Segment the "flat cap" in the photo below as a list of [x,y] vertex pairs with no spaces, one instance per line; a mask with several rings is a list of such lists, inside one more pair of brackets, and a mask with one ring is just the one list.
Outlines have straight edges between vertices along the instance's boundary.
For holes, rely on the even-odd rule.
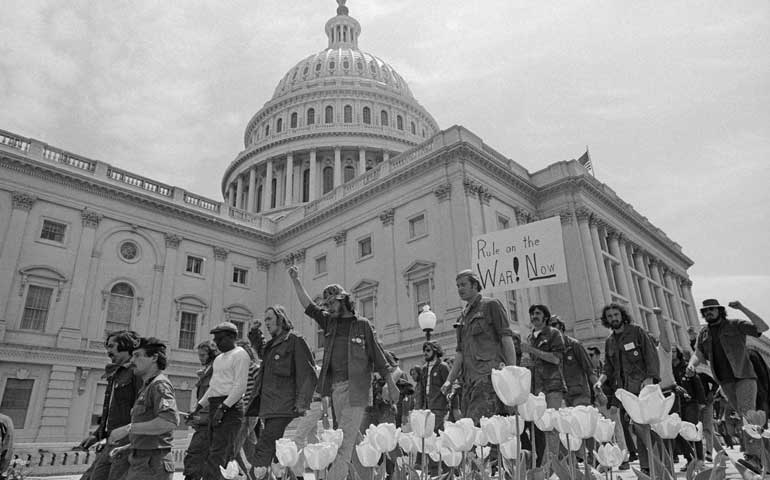
[[221,322],[213,328],[210,332],[212,334],[219,332],[228,332],[233,333],[237,335],[238,331],[237,327],[231,322]]

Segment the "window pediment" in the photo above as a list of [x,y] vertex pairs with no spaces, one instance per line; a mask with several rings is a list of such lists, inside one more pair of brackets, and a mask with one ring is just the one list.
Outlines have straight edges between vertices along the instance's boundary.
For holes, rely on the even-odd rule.
[[429,281],[431,290],[435,288],[434,280],[435,262],[419,259],[412,262],[403,272],[407,294],[407,296],[410,296],[411,284],[417,281],[428,279]]
[[21,277],[19,296],[23,296],[26,285],[29,283],[30,279],[34,279],[43,283],[56,287],[56,302],[60,300],[62,288],[63,284],[67,282],[67,278],[63,274],[53,267],[42,265],[34,265],[18,270]]

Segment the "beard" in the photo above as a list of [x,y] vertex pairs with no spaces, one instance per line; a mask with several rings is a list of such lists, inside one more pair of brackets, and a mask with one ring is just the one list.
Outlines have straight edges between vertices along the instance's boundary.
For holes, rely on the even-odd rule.
[[610,325],[612,329],[616,329],[620,328],[623,324],[623,321],[621,320],[611,321]]
[[706,318],[706,320],[709,325],[713,325],[719,323],[721,320],[722,316],[720,315],[719,315],[714,318]]

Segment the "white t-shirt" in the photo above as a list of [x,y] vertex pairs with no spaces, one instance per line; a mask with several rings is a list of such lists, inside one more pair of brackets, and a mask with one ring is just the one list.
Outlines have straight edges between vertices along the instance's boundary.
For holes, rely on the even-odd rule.
[[666,352],[660,345],[656,348],[660,366],[660,385],[661,389],[665,389],[673,387],[677,384],[673,374],[672,357],[673,351]]
[[248,380],[248,373],[250,362],[250,358],[247,352],[241,346],[237,346],[228,352],[220,353],[214,360],[212,377],[208,389],[199,402],[204,407],[208,405],[208,398],[213,397],[228,396],[224,401],[226,406],[231,407],[242,398],[246,391]]

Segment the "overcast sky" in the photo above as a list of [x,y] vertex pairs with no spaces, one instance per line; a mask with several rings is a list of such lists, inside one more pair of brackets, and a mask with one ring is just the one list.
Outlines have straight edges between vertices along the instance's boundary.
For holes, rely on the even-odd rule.
[[[487,144],[534,172],[555,161],[577,158],[588,144],[598,177],[678,243],[695,263],[690,271],[696,301],[715,296],[724,303],[738,298],[770,322],[770,217],[770,1],[727,1],[642,2],[628,1],[565,1],[349,0],[350,13],[363,25],[358,47],[387,61],[405,78],[418,101],[433,115],[442,129],[459,123],[480,136]],[[334,0],[295,1],[259,0],[199,1],[66,1],[4,0],[0,28],[0,128],[219,200],[221,173],[243,147],[243,131],[249,119],[271,96],[280,78],[300,60],[327,47],[323,24],[336,13]]]

